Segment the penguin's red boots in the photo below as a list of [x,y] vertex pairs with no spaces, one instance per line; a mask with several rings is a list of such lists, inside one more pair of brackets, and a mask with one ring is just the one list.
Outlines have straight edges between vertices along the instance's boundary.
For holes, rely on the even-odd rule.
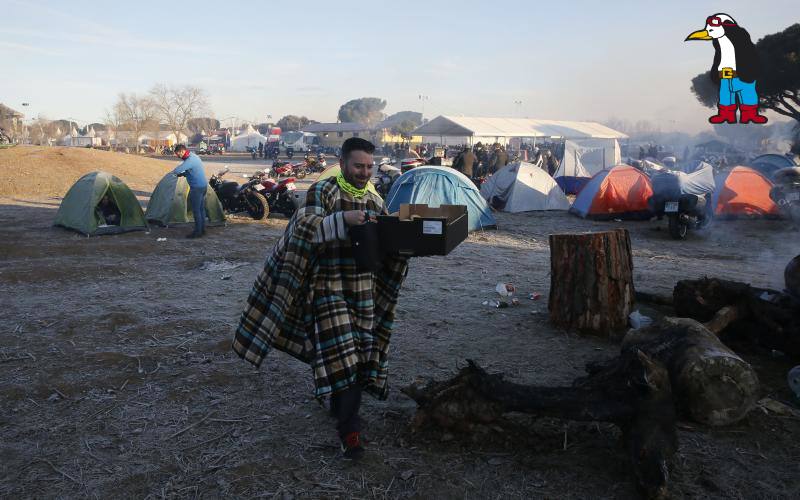
[[719,110],[717,115],[710,117],[708,121],[713,124],[730,123],[736,123],[736,111],[737,107],[734,103],[734,105],[718,105]]
[[739,104],[740,116],[740,123],[745,124],[749,123],[762,124],[767,123],[768,119],[767,117],[758,114],[758,105],[749,105]]

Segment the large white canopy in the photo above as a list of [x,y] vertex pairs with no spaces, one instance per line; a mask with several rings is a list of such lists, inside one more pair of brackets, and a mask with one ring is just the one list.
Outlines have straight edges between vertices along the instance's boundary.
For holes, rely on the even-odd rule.
[[590,177],[603,170],[607,170],[621,163],[621,153],[618,141],[614,139],[585,139],[581,140],[566,140],[564,155],[558,170],[552,177]]
[[246,151],[248,147],[256,147],[260,141],[262,143],[267,143],[267,138],[255,131],[254,132],[237,136],[232,139],[231,144],[230,151],[241,152]]
[[523,137],[577,139],[597,138],[614,139],[627,138],[625,134],[595,122],[543,120],[516,118],[475,117],[449,116],[441,115],[415,129],[411,134],[426,136],[439,136],[497,138]]

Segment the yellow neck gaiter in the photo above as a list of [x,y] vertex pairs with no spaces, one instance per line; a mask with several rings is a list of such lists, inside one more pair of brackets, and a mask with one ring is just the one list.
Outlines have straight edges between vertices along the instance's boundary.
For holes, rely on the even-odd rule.
[[357,188],[346,181],[341,171],[336,178],[338,186],[344,191],[351,195],[355,198],[362,198],[367,194],[368,190],[368,185],[361,189]]

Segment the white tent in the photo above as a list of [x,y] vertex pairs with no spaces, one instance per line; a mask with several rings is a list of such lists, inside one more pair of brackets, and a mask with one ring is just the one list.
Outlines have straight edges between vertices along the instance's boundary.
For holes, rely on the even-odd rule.
[[598,139],[598,138],[591,139],[569,140],[565,141],[565,150],[563,159],[558,170],[554,175],[555,178],[564,177],[574,178],[579,177],[591,177],[602,170],[609,169],[621,163],[621,154],[618,141],[612,138]]
[[253,132],[247,133],[234,137],[231,142],[230,151],[238,152],[242,152],[246,151],[248,147],[257,147],[259,142],[266,144],[268,139],[263,135],[253,130]]
[[486,181],[481,188],[481,195],[495,208],[508,212],[520,212],[542,210],[567,210],[571,207],[565,195],[554,180],[548,173],[532,164],[525,162],[515,162],[507,165],[499,170]]
[[434,142],[441,142],[447,137],[456,138],[460,141],[472,143],[479,142],[498,142],[505,143],[510,138],[540,138],[585,139],[595,138],[618,139],[627,137],[625,134],[595,122],[543,120],[520,118],[470,117],[441,115],[415,129],[411,134],[434,138],[442,138]]

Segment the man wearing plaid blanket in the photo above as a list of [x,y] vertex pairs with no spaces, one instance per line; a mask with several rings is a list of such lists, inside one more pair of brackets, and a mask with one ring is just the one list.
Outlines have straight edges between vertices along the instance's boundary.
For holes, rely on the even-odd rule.
[[315,183],[309,188],[305,205],[299,208],[290,221],[284,234],[272,250],[250,293],[233,342],[233,350],[258,367],[270,348],[281,350],[309,364],[312,368],[316,398],[331,397],[331,413],[337,420],[337,427],[345,459],[358,459],[365,453],[360,434],[359,410],[362,390],[384,400],[387,394],[388,349],[397,299],[407,268],[407,258],[386,256],[373,271],[357,268],[348,229],[363,224],[386,211],[383,201],[369,186],[373,165],[374,146],[364,139],[350,138],[344,142],[341,155],[341,174]]

